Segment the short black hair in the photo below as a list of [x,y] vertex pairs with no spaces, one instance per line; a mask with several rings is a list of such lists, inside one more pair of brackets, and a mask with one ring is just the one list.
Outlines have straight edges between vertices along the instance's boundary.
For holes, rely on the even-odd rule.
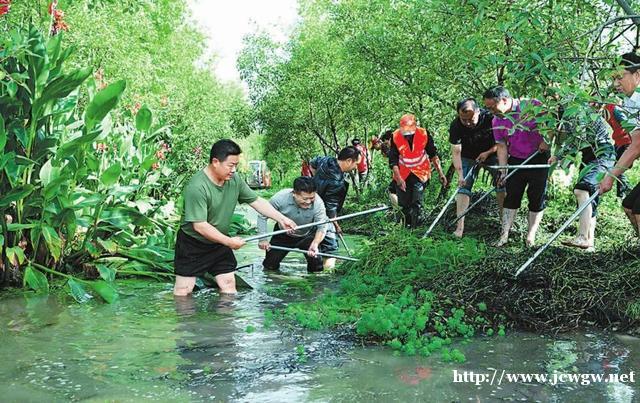
[[360,157],[360,151],[356,148],[352,146],[347,146],[340,151],[338,155],[338,160],[345,161],[343,160],[351,159],[355,161]]
[[640,56],[633,52],[622,54],[621,58],[620,65],[624,66],[627,71],[634,73],[640,69]]
[[315,192],[316,188],[312,177],[300,176],[294,180],[293,184],[293,188],[294,192],[298,193],[302,192],[309,193]]
[[212,147],[210,153],[210,157],[209,162],[211,162],[214,158],[223,163],[229,155],[241,155],[242,151],[239,145],[233,141],[229,139],[222,139],[215,142]]
[[511,95],[507,89],[502,86],[495,86],[486,90],[483,95],[483,99],[490,99],[499,100],[503,98],[511,98]]
[[456,111],[459,112],[468,110],[472,110],[475,112],[479,110],[479,107],[476,100],[472,97],[468,97],[459,101],[456,106]]
[[354,146],[357,145],[361,143],[360,139],[356,138],[355,137],[352,141],[352,145]]
[[381,137],[382,140],[384,141],[391,140],[391,139],[393,135],[393,130],[386,130],[382,136]]

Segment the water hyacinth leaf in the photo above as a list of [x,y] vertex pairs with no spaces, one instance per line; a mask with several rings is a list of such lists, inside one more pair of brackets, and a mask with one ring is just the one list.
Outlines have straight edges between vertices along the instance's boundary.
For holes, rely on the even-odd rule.
[[107,187],[109,187],[116,183],[118,180],[122,171],[122,167],[121,167],[120,163],[116,163],[105,170],[101,176],[101,182]]
[[55,229],[49,226],[42,226],[42,234],[48,247],[49,251],[53,257],[56,262],[60,259],[62,250],[62,241]]
[[118,297],[118,293],[112,284],[108,283],[104,281],[96,281],[90,283],[91,286],[96,293],[105,301],[110,304],[114,302]]
[[100,274],[101,278],[108,282],[112,282],[115,280],[115,276],[117,272],[117,270],[113,268],[103,264],[96,264],[97,269]]
[[143,105],[136,115],[136,128],[141,131],[147,132],[150,128],[152,123],[152,113],[150,109],[145,105]]
[[10,203],[16,202],[23,199],[32,193],[34,189],[34,185],[24,185],[12,189],[6,194],[0,198],[0,208],[5,208],[12,204]]
[[111,84],[95,95],[88,105],[85,114],[85,123],[87,132],[90,132],[117,104],[122,94],[126,87],[126,83],[123,79]]
[[67,286],[69,291],[71,295],[77,302],[82,303],[86,302],[93,297],[86,292],[84,288],[81,283],[73,278],[69,278],[67,282]]
[[23,286],[28,286],[35,291],[39,292],[41,291],[48,292],[49,288],[49,284],[47,279],[45,275],[41,272],[35,269],[29,265],[25,270],[23,281]]

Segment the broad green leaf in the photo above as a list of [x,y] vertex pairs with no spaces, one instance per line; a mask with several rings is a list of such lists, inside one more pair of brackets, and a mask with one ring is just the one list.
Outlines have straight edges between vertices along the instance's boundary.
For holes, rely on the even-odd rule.
[[10,152],[6,154],[3,154],[5,155],[0,154],[0,171],[4,168],[9,161],[13,161],[15,157],[15,153],[14,152]]
[[110,85],[95,95],[86,108],[85,117],[86,132],[89,133],[97,124],[101,122],[104,118],[117,104],[126,86],[126,82],[123,79]]
[[29,138],[27,132],[24,127],[18,127],[14,126],[10,128],[10,130],[24,148],[28,148],[29,142]]
[[0,114],[0,154],[4,150],[7,140],[7,135],[5,127],[5,123],[3,118]]
[[34,189],[34,185],[25,185],[21,186],[11,189],[7,194],[0,196],[0,208],[5,208],[9,206],[13,202],[23,199],[32,193]]
[[8,231],[13,232],[25,229],[29,229],[33,228],[37,226],[38,225],[33,223],[27,224],[16,223],[12,223],[7,225],[7,227]]
[[60,259],[62,250],[62,241],[55,229],[49,226],[42,226],[42,234],[48,247],[49,251],[53,257],[56,262]]
[[75,138],[65,143],[59,147],[56,153],[56,157],[60,159],[66,158],[72,155],[86,144],[91,143],[102,134],[99,132],[89,132],[89,133]]
[[152,113],[150,109],[145,105],[143,105],[136,115],[136,128],[141,131],[147,132],[150,128],[152,123]]
[[125,229],[132,224],[134,225],[148,227],[154,224],[147,216],[141,214],[137,209],[126,207],[113,207],[111,208],[105,208],[102,212],[100,219],[101,222],[107,222],[121,229]]
[[91,286],[96,293],[108,303],[113,303],[118,297],[118,293],[112,284],[102,281],[95,281],[90,283]]
[[145,158],[141,165],[141,170],[144,172],[149,171],[154,163],[158,162],[158,160],[155,155],[155,151]]
[[6,250],[6,254],[10,261],[15,261],[16,259],[19,265],[23,264],[25,260],[25,257],[23,249],[18,246],[14,246],[16,247],[8,248]]
[[116,254],[118,249],[118,244],[111,240],[104,240],[98,237],[97,241],[103,248],[111,254]]
[[50,200],[54,198],[58,193],[61,188],[61,185],[65,183],[70,179],[63,175],[56,177],[45,186],[43,194],[45,200]]
[[38,292],[42,291],[47,292],[49,291],[49,285],[48,281],[46,277],[43,273],[35,269],[30,265],[26,267],[23,280],[23,284]]
[[4,244],[4,237],[1,233],[0,236],[0,249]]
[[48,159],[42,166],[40,170],[39,175],[42,185],[46,187],[51,181],[52,180],[51,176],[53,167],[52,166],[51,159]]
[[11,98],[15,97],[15,96],[17,93],[18,87],[16,83],[17,82],[11,81],[5,84],[8,93]]
[[92,298],[90,294],[87,293],[81,283],[73,278],[69,278],[67,282],[68,289],[73,298],[79,303],[83,303],[87,301]]
[[38,118],[40,117],[41,109],[47,102],[63,98],[67,96],[74,90],[82,84],[91,73],[91,68],[84,68],[86,69],[77,70],[69,74],[60,76],[48,83],[41,95],[34,103],[34,108]]
[[113,268],[103,264],[96,264],[97,270],[99,271],[101,278],[108,282],[113,282],[115,279],[115,275],[116,277],[117,270]]
[[101,182],[107,187],[109,187],[116,183],[118,180],[122,170],[120,163],[115,163],[105,170],[101,176]]

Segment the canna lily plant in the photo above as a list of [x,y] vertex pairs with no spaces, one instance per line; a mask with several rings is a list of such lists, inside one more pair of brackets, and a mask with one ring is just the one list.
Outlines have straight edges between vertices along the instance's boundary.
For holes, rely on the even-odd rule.
[[[169,167],[163,164],[170,150],[163,138],[168,132],[167,128],[154,129],[151,111],[144,105],[137,112],[134,123],[122,122],[114,123],[114,111],[126,87],[124,80],[98,86],[90,79],[92,68],[65,68],[72,51],[62,47],[62,33],[48,38],[32,27],[29,31],[13,30],[9,38],[0,39],[0,271],[5,282],[8,276],[23,277],[24,285],[38,291],[48,291],[50,275],[64,277],[67,289],[76,300],[83,302],[95,294],[112,303],[118,296],[114,281],[117,275],[169,276],[171,272],[173,231],[171,227],[176,217],[173,204],[162,196],[176,181]],[[102,279],[96,281],[83,280],[73,275],[82,271],[96,271]]]

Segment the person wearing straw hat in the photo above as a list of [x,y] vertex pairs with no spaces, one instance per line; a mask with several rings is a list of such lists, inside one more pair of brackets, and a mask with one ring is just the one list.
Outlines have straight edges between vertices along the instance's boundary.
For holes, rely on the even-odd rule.
[[[294,232],[274,235],[270,241],[264,239],[259,242],[259,247],[267,252],[263,261],[263,270],[279,270],[281,261],[287,256],[287,251],[271,249],[271,246],[277,246],[307,250],[305,255],[308,273],[323,271],[323,262],[321,257],[317,256],[321,243],[325,238],[327,230],[327,224],[321,224],[317,226],[301,229]],[[327,220],[324,202],[316,193],[315,185],[312,178],[302,176],[295,179],[293,183],[293,188],[287,188],[279,191],[269,200],[270,204],[281,213],[295,222],[298,226]],[[258,231],[261,235],[267,232],[266,216],[258,216]],[[273,231],[277,231],[281,228],[276,224]]]
[[[487,90],[483,95],[484,106],[494,114],[492,122],[494,136],[497,146],[499,165],[519,165],[536,153],[540,153],[530,160],[533,164],[546,164],[549,157],[548,153],[549,147],[540,133],[536,117],[526,113],[526,109],[534,109],[542,104],[537,99],[521,100],[512,97],[506,88],[500,86],[496,86]],[[501,236],[494,246],[501,247],[507,243],[510,230],[526,190],[529,204],[528,229],[525,243],[529,248],[534,246],[536,233],[542,218],[545,205],[545,198],[548,172],[548,168],[518,169],[506,182],[506,195],[503,208]],[[506,170],[502,170],[501,176],[506,177]]]
[[[620,109],[623,114],[623,127],[630,133],[631,143],[618,159],[615,166],[600,183],[600,193],[606,193],[613,187],[613,183],[625,170],[630,168],[640,155],[640,60],[640,56],[634,53],[627,53],[621,56],[620,64],[622,68],[614,77],[614,85],[617,91],[624,95],[623,103]],[[640,237],[640,184],[637,184],[626,196],[621,204],[636,234]]]
[[241,237],[229,237],[232,216],[237,203],[247,203],[259,213],[277,221],[282,229],[295,230],[296,226],[295,222],[277,211],[270,203],[256,195],[236,173],[241,149],[236,143],[228,139],[223,139],[214,143],[210,152],[209,164],[203,169],[195,173],[187,184],[183,192],[184,206],[181,224],[177,234],[174,263],[176,277],[174,289],[174,296],[186,296],[193,291],[197,277],[209,273],[214,276],[221,293],[228,294],[236,294],[235,271],[238,263],[232,251],[243,247],[245,242]]
[[423,128],[417,126],[415,115],[405,114],[400,118],[399,127],[393,134],[389,158],[389,164],[393,171],[393,176],[396,183],[396,190],[399,204],[402,208],[405,219],[405,225],[409,228],[415,228],[419,225],[422,214],[422,201],[425,187],[431,177],[432,164],[437,171],[443,187],[447,186],[447,180],[442,169],[433,137]]
[[[603,174],[613,167],[616,156],[614,146],[610,143],[609,128],[604,118],[595,110],[585,105],[581,107],[572,107],[572,116],[566,116],[562,107],[559,112],[560,123],[556,144],[563,146],[556,147],[556,154],[549,159],[548,163],[553,164],[567,157],[575,158],[577,154],[581,152],[580,175],[573,189],[578,207],[582,205],[593,195],[598,192],[598,184]],[[600,199],[597,195],[581,213],[579,217],[578,234],[573,238],[561,242],[567,246],[593,251],[595,246],[595,235],[597,208]]]
[[[450,125],[449,132],[449,140],[451,144],[452,162],[459,178],[456,199],[456,207],[457,215],[460,216],[469,206],[472,188],[479,171],[478,163],[486,163],[492,165],[497,165],[497,159],[495,154],[497,149],[492,129],[492,123],[493,115],[488,110],[480,108],[474,98],[465,98],[458,102],[456,107],[457,115]],[[502,215],[502,207],[505,195],[504,187],[497,187],[496,196],[500,211],[500,218]],[[464,235],[464,218],[460,218],[457,223],[457,227],[453,234],[460,239]],[[497,185],[498,171],[494,169],[487,169],[493,178],[494,185]],[[473,169],[473,173],[465,180],[471,169]]]

